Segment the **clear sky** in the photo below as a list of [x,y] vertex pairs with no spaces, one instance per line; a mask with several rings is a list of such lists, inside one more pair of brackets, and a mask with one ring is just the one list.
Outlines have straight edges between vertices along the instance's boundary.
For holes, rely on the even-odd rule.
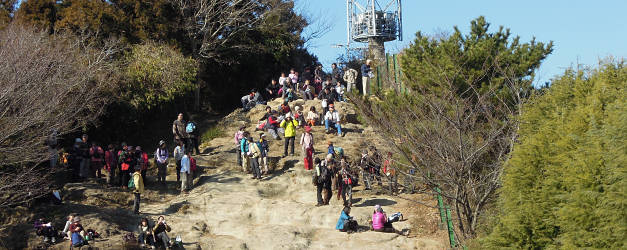
[[[510,29],[513,36],[521,36],[521,42],[528,42],[535,36],[538,42],[554,41],[554,52],[546,58],[536,75],[536,84],[550,81],[553,76],[560,74],[568,67],[578,64],[595,66],[600,59],[611,55],[618,58],[627,58],[627,0],[542,0],[509,1],[505,0],[442,0],[438,1],[402,0],[403,14],[403,42],[389,42],[385,44],[387,53],[394,53],[409,45],[413,40],[417,31],[428,34],[432,34],[441,31],[451,31],[456,24],[464,34],[468,32],[471,20],[483,14],[491,25],[489,30],[496,31],[500,25]],[[334,60],[346,50],[339,48],[331,48],[333,44],[346,44],[346,0],[296,0],[301,12],[305,11],[314,16],[323,16],[333,21],[331,29],[322,37],[309,44],[309,50],[316,55],[327,71]],[[377,0],[386,3],[390,0]]]

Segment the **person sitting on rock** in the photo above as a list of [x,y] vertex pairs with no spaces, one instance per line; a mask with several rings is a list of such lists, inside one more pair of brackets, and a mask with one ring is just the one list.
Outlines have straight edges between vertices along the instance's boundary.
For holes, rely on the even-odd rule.
[[51,222],[47,222],[44,218],[39,218],[41,219],[36,220],[34,224],[34,228],[36,229],[36,233],[38,236],[42,236],[44,239],[44,243],[49,244],[55,244],[57,240],[56,238],[58,234],[57,230],[53,227]]
[[307,115],[306,122],[309,126],[313,127],[317,122],[319,118],[319,116],[317,112],[316,114],[316,110],[314,106],[310,107],[310,110]]
[[342,232],[349,232],[356,231],[357,229],[357,223],[350,214],[351,209],[349,206],[345,206],[343,209],[336,225],[336,229]]
[[73,223],[73,219],[76,215],[73,213],[72,213],[68,215],[66,223],[62,232],[64,236],[64,239],[71,239],[70,225]]
[[394,228],[393,228],[391,223],[388,220],[387,216],[380,205],[376,204],[374,209],[371,222],[370,229],[379,232],[395,232]]
[[329,109],[326,113],[324,117],[325,123],[325,129],[326,133],[329,133],[329,129],[332,127],[336,128],[338,136],[342,136],[342,129],[340,124],[341,120],[341,118],[339,112],[335,109],[333,104],[329,104]]
[[157,224],[155,226],[152,231],[152,234],[155,245],[160,244],[165,248],[170,248],[171,246],[171,241],[167,233],[171,231],[171,230],[170,226],[166,223],[164,216],[160,216],[159,215]]
[[157,248],[154,246],[154,238],[152,234],[152,229],[149,224],[149,222],[147,218],[142,218],[140,223],[138,226],[138,242],[142,248],[146,246],[146,245],[151,246],[152,250],[153,249]]
[[86,232],[80,222],[81,221],[80,217],[76,216],[73,218],[73,222],[70,226],[69,230],[71,237],[71,245],[75,247],[86,245],[88,245],[87,241],[85,240],[85,236]]

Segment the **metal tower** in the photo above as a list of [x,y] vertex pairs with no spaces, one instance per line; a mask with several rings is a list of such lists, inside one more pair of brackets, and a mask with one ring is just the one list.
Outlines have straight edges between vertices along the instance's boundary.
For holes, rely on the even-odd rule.
[[402,41],[402,21],[401,0],[347,0],[347,42],[350,46],[351,41],[359,42],[363,43],[367,42],[369,45],[370,56],[376,60],[383,60],[385,56],[384,42],[396,40]]

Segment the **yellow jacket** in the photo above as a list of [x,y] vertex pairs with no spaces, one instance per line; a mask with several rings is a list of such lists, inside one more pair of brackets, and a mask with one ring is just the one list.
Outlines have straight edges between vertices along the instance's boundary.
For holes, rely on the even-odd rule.
[[134,185],[135,187],[133,192],[136,193],[140,193],[140,194],[144,192],[144,187],[143,180],[140,173],[139,172],[135,172],[133,173],[133,177]]
[[297,120],[292,119],[292,121],[288,123],[286,119],[284,119],[279,126],[285,129],[284,136],[287,137],[295,137],[296,129],[296,128],[299,124]]

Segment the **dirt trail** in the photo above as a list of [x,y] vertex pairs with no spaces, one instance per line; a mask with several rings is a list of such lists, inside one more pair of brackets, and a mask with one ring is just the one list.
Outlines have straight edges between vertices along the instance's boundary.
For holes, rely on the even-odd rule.
[[[277,160],[271,164],[274,169],[273,173],[260,181],[252,179],[237,165],[232,136],[239,124],[246,124],[250,132],[254,131],[254,123],[263,113],[263,107],[258,107],[246,114],[236,111],[222,120],[220,126],[224,127],[225,135],[204,144],[203,154],[196,156],[201,172],[189,194],[179,194],[175,189],[175,175],[171,167],[167,179],[171,182],[166,191],[157,188],[148,190],[142,197],[141,215],[155,219],[159,215],[164,215],[172,228],[171,237],[181,235],[186,249],[339,249],[343,248],[362,249],[443,249],[447,248],[445,232],[437,228],[437,210],[410,204],[404,199],[362,190],[361,186],[355,188],[353,209],[351,213],[357,220],[360,226],[366,226],[375,204],[381,204],[388,213],[399,211],[405,215],[406,220],[394,223],[394,227],[400,231],[409,232],[409,237],[393,233],[365,232],[346,234],[334,229],[342,207],[342,201],[335,198],[335,191],[330,206],[315,207],[316,201],[315,187],[311,183],[311,172],[304,170],[298,143],[295,148],[296,156],[281,158],[283,141],[271,141],[270,158]],[[91,206],[101,210],[84,215],[83,225],[102,231],[104,238],[93,245],[102,249],[120,247],[119,242],[123,233],[134,229],[139,217],[126,212],[130,206],[130,196],[115,190],[104,190],[79,184],[66,187],[73,198],[67,211],[76,211]],[[347,123],[345,127],[347,132],[344,138],[324,134],[324,126],[317,126],[313,128],[316,144],[316,156],[323,158],[326,151],[326,140],[331,140],[338,146],[343,147],[347,155],[356,156],[364,143],[376,143],[378,139],[368,129],[354,123]],[[98,195],[112,203],[122,203],[118,208],[101,208],[94,200]],[[341,105],[337,108],[344,113],[348,121],[355,120],[354,112],[350,112],[350,105]],[[419,199],[435,206],[432,197],[402,194],[404,198]],[[304,104],[306,109],[317,102],[311,101]],[[279,102],[269,104],[275,108]],[[259,133],[252,133],[257,139]]]

